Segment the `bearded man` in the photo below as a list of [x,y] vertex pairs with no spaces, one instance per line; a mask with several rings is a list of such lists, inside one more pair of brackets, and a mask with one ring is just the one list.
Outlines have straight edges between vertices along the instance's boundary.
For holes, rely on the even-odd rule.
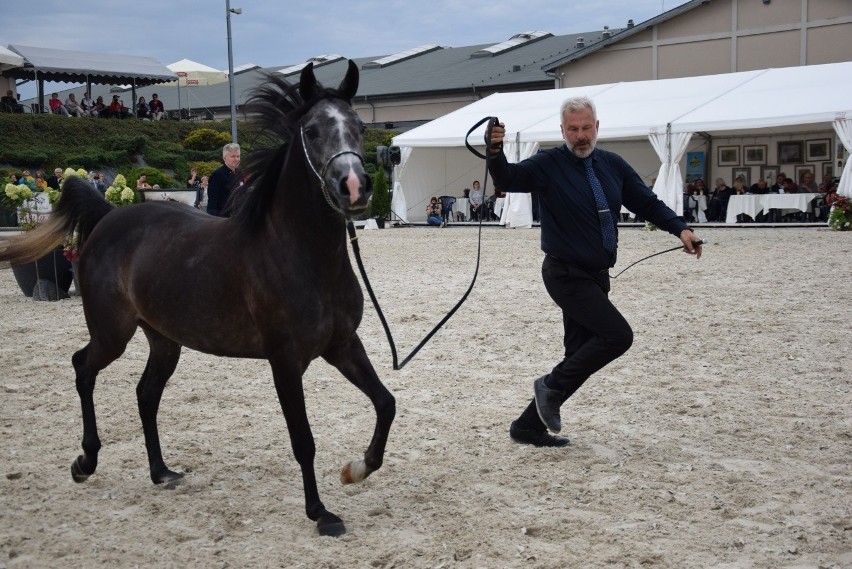
[[492,125],[485,137],[492,157],[488,162],[495,186],[506,192],[532,192],[538,195],[541,229],[541,248],[545,254],[541,272],[546,290],[563,312],[564,340],[564,358],[548,373],[533,382],[534,398],[509,428],[510,438],[519,443],[559,448],[569,443],[567,438],[550,435],[561,431],[560,407],[594,373],[626,352],[632,344],[634,331],[608,298],[610,279],[608,271],[616,262],[618,237],[616,223],[622,206],[680,239],[687,253],[700,257],[702,250],[699,238],[677,214],[660,201],[625,160],[616,154],[596,148],[599,125],[594,104],[587,96],[567,99],[561,106],[561,130],[565,145],[540,152],[517,164],[509,164],[502,150],[505,124]]

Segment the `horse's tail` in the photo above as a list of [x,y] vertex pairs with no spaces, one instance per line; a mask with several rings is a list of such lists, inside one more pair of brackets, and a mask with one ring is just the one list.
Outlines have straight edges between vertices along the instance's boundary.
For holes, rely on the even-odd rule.
[[60,245],[77,229],[79,233],[78,240],[78,248],[82,249],[86,239],[99,221],[116,207],[104,200],[102,194],[90,184],[76,176],[71,176],[64,182],[60,198],[48,220],[35,229],[22,235],[0,240],[0,262],[8,263],[14,266],[34,261],[42,257]]

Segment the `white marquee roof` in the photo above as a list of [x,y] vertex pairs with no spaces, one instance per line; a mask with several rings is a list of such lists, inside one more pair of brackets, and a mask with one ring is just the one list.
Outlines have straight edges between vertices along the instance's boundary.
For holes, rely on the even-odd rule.
[[[393,138],[395,145],[417,147],[463,146],[465,132],[484,116],[497,116],[507,127],[507,139],[522,142],[548,142],[561,140],[559,108],[562,101],[572,96],[587,95],[595,101],[600,122],[600,140],[642,138],[653,132],[665,132],[670,123],[672,132],[707,132],[732,134],[736,131],[770,129],[787,132],[798,126],[832,122],[838,116],[852,117],[852,61],[831,64],[762,70],[705,76],[608,84],[552,90],[494,94]],[[470,138],[472,144],[481,144],[484,127],[480,127]]]

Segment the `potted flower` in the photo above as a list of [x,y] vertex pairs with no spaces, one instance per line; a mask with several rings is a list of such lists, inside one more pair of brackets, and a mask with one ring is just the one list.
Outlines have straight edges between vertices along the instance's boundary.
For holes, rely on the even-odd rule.
[[852,230],[852,199],[838,195],[832,204],[832,208],[829,215],[828,224],[829,228],[836,231],[845,231]]
[[118,174],[114,180],[112,185],[106,189],[105,194],[106,200],[119,207],[136,203],[140,201],[139,195],[137,191],[127,185],[127,180],[122,174]]
[[[58,299],[66,295],[72,281],[71,264],[63,256],[60,248],[32,263],[12,267],[17,282],[23,293],[31,298],[38,289],[42,291],[35,297],[38,299]],[[49,214],[50,206],[58,200],[59,192],[55,190],[47,192],[34,192],[25,184],[7,184],[1,197],[4,204],[17,211],[18,225],[22,231],[29,231],[37,227]],[[39,288],[39,281],[50,281],[43,287]]]

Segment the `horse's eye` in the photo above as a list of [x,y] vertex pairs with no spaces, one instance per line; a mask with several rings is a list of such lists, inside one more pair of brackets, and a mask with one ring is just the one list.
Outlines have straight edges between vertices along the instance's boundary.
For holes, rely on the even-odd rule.
[[304,127],[304,132],[307,138],[313,139],[317,137],[318,135],[318,131],[315,125],[308,125]]

